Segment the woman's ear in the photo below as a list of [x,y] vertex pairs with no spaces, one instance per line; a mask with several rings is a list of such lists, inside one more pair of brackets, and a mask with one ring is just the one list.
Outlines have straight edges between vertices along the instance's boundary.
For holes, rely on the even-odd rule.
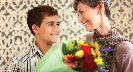
[[32,29],[36,35],[37,34],[39,33],[38,30],[38,26],[34,24],[32,25]]
[[103,11],[104,13],[104,2],[100,0],[98,6],[97,5],[98,11],[99,12],[102,14]]

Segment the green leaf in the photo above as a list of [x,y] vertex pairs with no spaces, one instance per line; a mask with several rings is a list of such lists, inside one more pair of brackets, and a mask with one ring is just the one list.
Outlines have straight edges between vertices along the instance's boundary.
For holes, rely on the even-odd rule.
[[93,42],[92,41],[90,41],[88,42],[86,43],[91,46]]
[[64,42],[62,45],[62,51],[64,55],[68,54],[68,51],[67,46]]
[[66,42],[67,46],[68,51],[69,50],[73,50],[75,46],[76,48],[77,44],[76,40],[69,40]]

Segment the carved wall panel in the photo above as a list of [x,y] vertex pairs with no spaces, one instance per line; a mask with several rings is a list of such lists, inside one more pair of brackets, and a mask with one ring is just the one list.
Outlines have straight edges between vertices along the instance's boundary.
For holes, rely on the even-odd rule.
[[[85,29],[82,25],[78,23],[77,18],[77,16],[73,8],[72,7],[72,1],[74,0],[0,0],[0,70],[3,71],[4,71],[5,66],[6,66],[12,57],[28,47],[35,41],[34,37],[30,32],[26,23],[26,15],[28,10],[35,6],[37,6],[43,4],[52,6],[57,9],[58,9],[59,14],[59,18],[61,22],[61,27],[60,25],[61,31],[61,35],[60,33],[59,41],[63,42],[68,39],[73,38],[79,39],[80,38],[86,33]],[[120,32],[123,35],[131,39],[133,39],[133,2],[130,1],[132,0],[110,0],[111,6],[111,13],[110,20],[111,24],[117,28]]]

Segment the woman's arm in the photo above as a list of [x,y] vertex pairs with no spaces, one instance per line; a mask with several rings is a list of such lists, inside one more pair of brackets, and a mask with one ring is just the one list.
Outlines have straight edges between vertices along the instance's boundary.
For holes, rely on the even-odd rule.
[[133,44],[132,43],[128,41],[125,41],[119,44],[118,45],[117,49],[116,50],[116,64],[114,68],[115,70],[115,72],[133,72]]

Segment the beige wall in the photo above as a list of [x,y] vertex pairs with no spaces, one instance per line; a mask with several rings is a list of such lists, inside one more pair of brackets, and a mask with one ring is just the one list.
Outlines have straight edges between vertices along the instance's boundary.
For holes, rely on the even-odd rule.
[[[26,21],[26,13],[28,10],[29,9],[40,4],[47,4],[54,7],[54,8],[58,9],[60,17],[61,24],[60,29],[61,27],[61,32],[59,40],[62,42],[68,39],[73,38],[78,38],[82,37],[82,35],[86,33],[86,32],[82,25],[77,23],[77,16],[74,12],[73,8],[72,7],[72,1],[74,0],[0,0],[0,71],[3,71],[6,65],[12,57],[31,45],[34,40],[34,38],[31,34],[27,26]],[[117,28],[120,32],[123,35],[133,40],[133,3],[131,3],[131,0],[110,0],[111,2],[111,13],[110,20],[111,24]]]

